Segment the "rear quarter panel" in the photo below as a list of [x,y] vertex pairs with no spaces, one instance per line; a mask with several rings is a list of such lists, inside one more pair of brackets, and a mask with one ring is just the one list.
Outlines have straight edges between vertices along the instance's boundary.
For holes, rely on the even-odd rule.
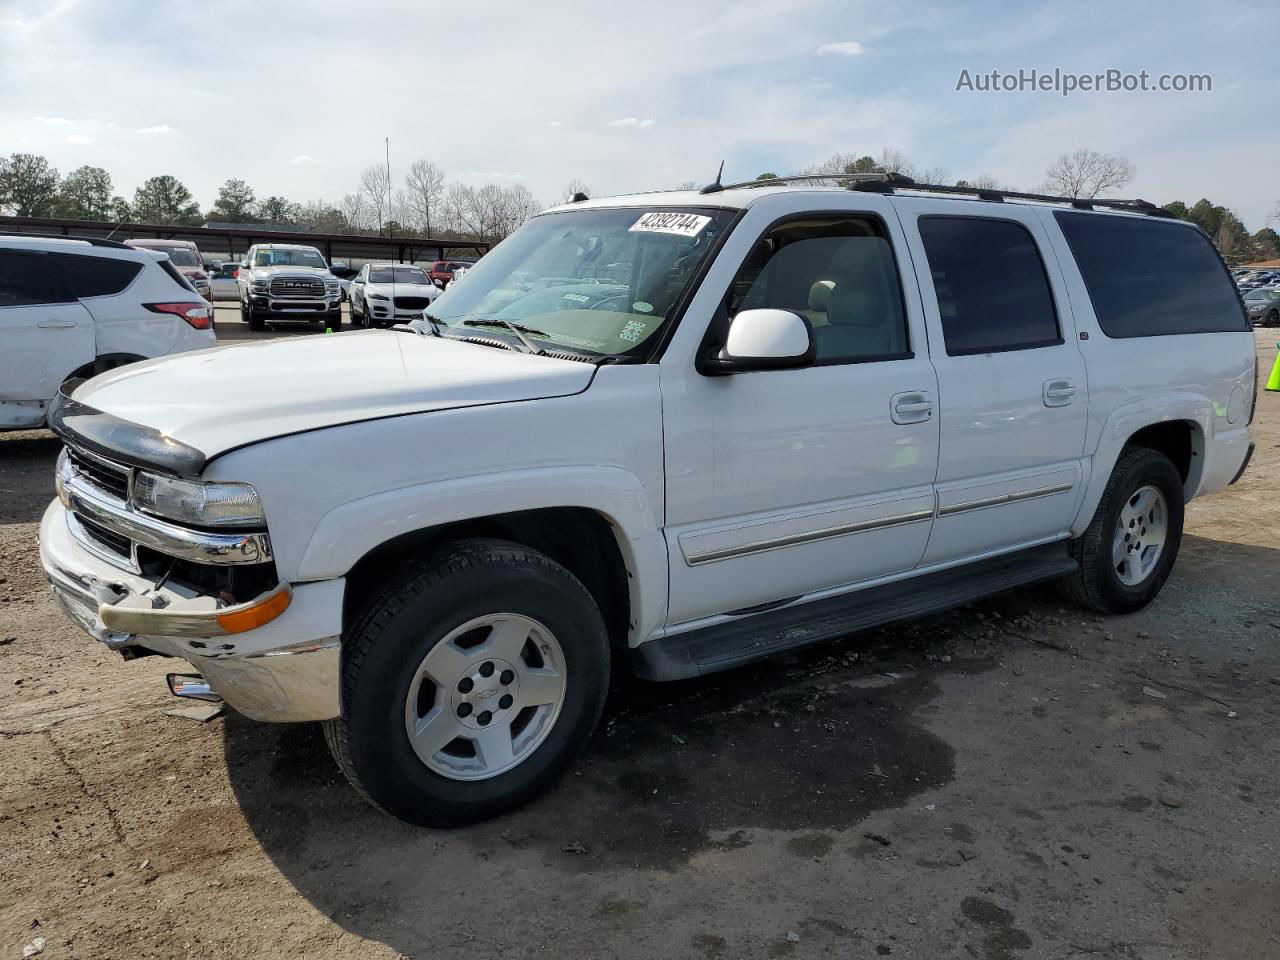
[[1192,423],[1192,460],[1184,488],[1187,500],[1222,488],[1229,484],[1243,461],[1248,447],[1248,420],[1255,380],[1255,341],[1251,331],[1186,334],[1150,337],[1110,338],[1101,330],[1082,276],[1050,209],[1043,208],[1039,212],[1063,275],[1086,366],[1089,398],[1085,453],[1090,459],[1091,478],[1071,533],[1081,534],[1089,523],[1112,470],[1129,437],[1150,424],[1179,420]]

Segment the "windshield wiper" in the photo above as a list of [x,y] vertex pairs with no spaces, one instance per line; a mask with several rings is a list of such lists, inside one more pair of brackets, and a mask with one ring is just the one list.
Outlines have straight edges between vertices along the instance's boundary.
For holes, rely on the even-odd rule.
[[438,318],[430,314],[430,312],[424,310],[422,316],[429,324],[432,332],[437,338],[443,338],[440,328],[442,321]]
[[527,352],[537,355],[543,355],[545,351],[530,341],[525,335],[526,333],[538,336],[550,336],[543,331],[503,319],[494,317],[495,318],[462,321],[464,326],[503,326],[512,331],[524,346]]

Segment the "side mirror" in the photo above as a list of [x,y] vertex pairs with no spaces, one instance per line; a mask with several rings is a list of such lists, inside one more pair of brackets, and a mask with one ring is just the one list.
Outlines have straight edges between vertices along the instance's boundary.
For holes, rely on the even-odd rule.
[[245,270],[249,269],[250,265],[248,261],[246,260],[240,262],[239,269]]
[[763,308],[742,311],[732,319],[724,347],[717,356],[707,358],[705,373],[711,375],[762,370],[794,369],[811,365],[816,358],[816,346],[811,325],[803,316],[790,310]]

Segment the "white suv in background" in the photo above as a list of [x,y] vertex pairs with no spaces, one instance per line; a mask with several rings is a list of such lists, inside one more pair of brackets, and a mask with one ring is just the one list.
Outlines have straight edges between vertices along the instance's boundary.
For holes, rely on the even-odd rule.
[[353,326],[388,326],[421,318],[425,309],[443,292],[421,267],[412,264],[372,263],[365,265],[353,279],[350,286],[351,321]]
[[37,428],[44,425],[47,407],[65,381],[84,378],[135,361],[215,346],[211,308],[167,259],[109,240],[0,235],[0,430]]

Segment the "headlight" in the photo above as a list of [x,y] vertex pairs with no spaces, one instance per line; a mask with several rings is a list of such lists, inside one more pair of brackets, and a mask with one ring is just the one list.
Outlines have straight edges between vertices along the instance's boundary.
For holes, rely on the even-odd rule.
[[374,300],[387,301],[391,298],[383,294],[378,293],[370,294],[370,299]]
[[207,483],[183,480],[139,471],[133,483],[133,503],[139,509],[168,519],[200,526],[225,527],[261,526],[265,521],[260,498],[252,486],[241,483]]

